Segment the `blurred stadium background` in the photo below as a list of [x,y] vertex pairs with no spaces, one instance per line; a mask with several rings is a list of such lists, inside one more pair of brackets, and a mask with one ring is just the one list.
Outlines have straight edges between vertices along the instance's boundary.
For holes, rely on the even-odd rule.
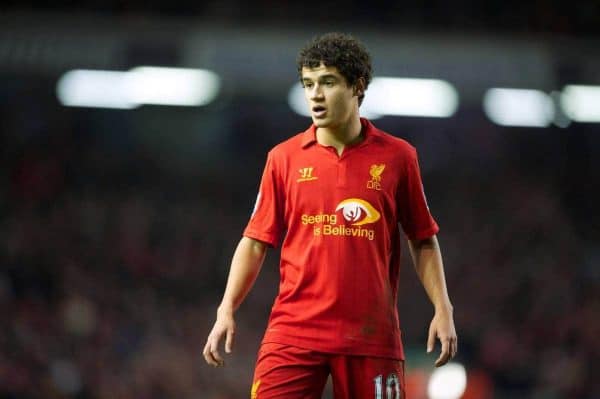
[[[338,30],[357,35],[371,49],[376,77],[437,80],[431,99],[420,90],[393,84],[425,81],[380,81],[384,95],[366,92],[376,125],[412,142],[418,148],[429,205],[438,221],[450,293],[454,304],[460,351],[455,363],[465,366],[467,381],[463,398],[564,398],[599,399],[597,363],[600,353],[600,235],[596,205],[600,202],[600,8],[599,2],[511,1],[401,3],[391,1],[297,2],[223,0],[192,2],[125,1],[50,2],[2,1],[0,13],[0,398],[155,399],[224,399],[248,397],[255,355],[278,284],[277,251],[271,251],[255,287],[238,313],[238,344],[225,369],[214,370],[203,363],[201,352],[225,284],[230,258],[251,211],[266,153],[271,146],[308,126],[310,119],[294,112],[295,51],[315,34]],[[408,352],[407,377],[409,398],[450,398],[458,395],[427,393],[434,357],[425,355],[426,333],[432,310],[405,254],[399,303],[404,341]],[[418,109],[401,108],[407,98],[423,105]],[[139,66],[186,68],[182,70],[143,69]],[[167,98],[186,105],[157,105]],[[101,75],[85,74],[85,70],[118,72]],[[397,97],[391,105],[378,100]]]

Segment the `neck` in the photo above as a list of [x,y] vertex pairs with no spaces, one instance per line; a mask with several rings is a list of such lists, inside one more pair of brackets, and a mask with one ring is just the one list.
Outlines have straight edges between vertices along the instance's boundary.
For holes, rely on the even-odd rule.
[[349,123],[334,127],[323,127],[317,128],[316,133],[317,142],[322,145],[335,147],[339,155],[341,155],[345,147],[360,142],[362,139],[361,133],[362,127],[359,116],[350,119]]

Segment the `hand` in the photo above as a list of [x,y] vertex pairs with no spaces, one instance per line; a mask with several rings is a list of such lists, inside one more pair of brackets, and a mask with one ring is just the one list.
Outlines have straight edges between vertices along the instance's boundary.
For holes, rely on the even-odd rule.
[[435,363],[436,368],[442,366],[455,356],[457,352],[457,337],[453,319],[452,310],[448,311],[436,311],[436,312],[430,324],[427,345],[427,352],[430,353],[434,348],[436,336],[441,341],[441,353]]
[[217,367],[225,365],[224,361],[219,352],[218,348],[222,339],[225,335],[225,352],[228,354],[232,352],[235,332],[235,321],[231,312],[223,312],[219,311],[214,325],[207,339],[207,342],[204,348],[203,353],[205,359],[208,364]]

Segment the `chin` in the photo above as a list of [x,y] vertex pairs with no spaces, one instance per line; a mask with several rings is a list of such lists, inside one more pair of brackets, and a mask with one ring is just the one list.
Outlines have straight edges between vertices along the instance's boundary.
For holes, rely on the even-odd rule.
[[331,125],[330,121],[324,120],[325,119],[320,119],[312,118],[313,122],[316,127],[323,128],[329,127]]

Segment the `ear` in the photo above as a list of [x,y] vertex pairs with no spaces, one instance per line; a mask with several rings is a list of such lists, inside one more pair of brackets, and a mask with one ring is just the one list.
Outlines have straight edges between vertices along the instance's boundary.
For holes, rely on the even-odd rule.
[[366,89],[366,82],[364,78],[365,77],[361,77],[359,78],[358,78],[354,86],[354,95],[359,96],[364,95],[364,93]]

